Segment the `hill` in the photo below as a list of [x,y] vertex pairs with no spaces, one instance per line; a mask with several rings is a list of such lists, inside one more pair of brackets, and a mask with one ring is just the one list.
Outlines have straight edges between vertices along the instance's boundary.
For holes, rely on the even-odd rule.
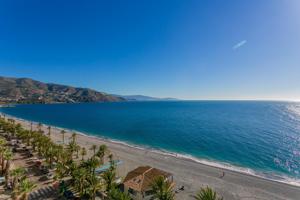
[[148,96],[140,95],[114,95],[114,96],[123,98],[128,101],[172,101],[177,100],[179,99],[173,98],[161,98]]
[[80,88],[69,86],[49,83],[45,83],[31,79],[27,78],[16,78],[0,77],[0,102],[5,103],[68,103],[91,102],[103,102],[122,101],[126,100],[124,98],[111,95],[101,92],[86,88]]

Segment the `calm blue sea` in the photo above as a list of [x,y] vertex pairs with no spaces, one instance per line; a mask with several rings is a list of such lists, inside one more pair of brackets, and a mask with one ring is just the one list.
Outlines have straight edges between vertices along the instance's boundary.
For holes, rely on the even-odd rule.
[[117,140],[140,146],[177,153],[213,163],[220,163],[226,167],[246,171],[271,178],[289,181],[300,181],[300,104],[291,102],[230,101],[172,101],[170,102],[131,102],[109,103],[64,104],[42,105],[20,105],[10,108],[0,108],[4,113],[25,119],[79,131],[88,134]]

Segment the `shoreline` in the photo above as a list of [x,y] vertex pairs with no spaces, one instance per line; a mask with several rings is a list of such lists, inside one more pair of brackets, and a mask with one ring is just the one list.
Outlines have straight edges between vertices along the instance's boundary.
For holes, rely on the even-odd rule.
[[[220,163],[202,159],[195,158],[191,156],[179,154],[162,150],[149,148],[141,146],[135,145],[130,144],[125,142],[97,136],[82,132],[49,125],[43,123],[43,127],[44,131],[47,126],[52,126],[52,135],[51,137],[56,143],[60,137],[61,137],[59,133],[62,130],[66,130],[68,137],[70,133],[75,132],[78,134],[79,143],[82,143],[82,146],[86,146],[92,142],[101,143],[105,143],[119,158],[118,154],[123,154],[123,152],[121,151],[128,152],[139,159],[133,158],[128,160],[132,161],[126,169],[121,169],[119,173],[121,175],[124,177],[128,171],[132,170],[136,167],[133,166],[146,165],[152,165],[155,163],[151,163],[151,158],[159,162],[158,165],[162,162],[168,165],[168,162],[164,162],[164,160],[175,162],[175,164],[184,163],[188,169],[190,164],[193,167],[202,169],[204,172],[203,168],[207,169],[210,173],[212,171],[216,171],[219,173],[226,172],[226,175],[231,174],[243,180],[246,176],[249,179],[260,180],[257,182],[263,182],[267,183],[271,185],[276,185],[280,187],[286,187],[291,189],[295,189],[296,194],[300,196],[300,190],[299,183],[287,182],[282,181],[260,176],[252,173],[248,171],[247,172],[233,169],[235,166],[230,165],[226,166],[226,163]],[[20,118],[10,115],[3,113],[7,116],[14,119],[19,122],[26,127],[30,126],[30,121],[35,125],[39,123]],[[231,197],[228,199],[240,199],[226,193],[227,192],[223,187],[220,193],[225,197]],[[177,177],[184,176],[184,173],[180,173],[180,174],[172,172],[175,178]],[[142,155],[147,162],[138,162],[140,158],[140,155]],[[216,176],[214,173],[214,176],[207,179],[213,179],[218,178],[218,173]],[[154,165],[154,166],[167,171],[166,167],[162,167]],[[128,155],[124,156],[120,155],[124,160],[128,159]],[[179,198],[180,199],[190,199],[189,197]],[[192,189],[194,194],[197,189]],[[211,180],[205,181],[211,184]],[[251,170],[252,169],[242,168],[241,169]],[[150,158],[147,158],[148,155],[151,154]],[[220,180],[224,183],[224,178]],[[186,185],[188,183],[184,182],[185,183],[181,185]],[[181,183],[181,181],[176,181],[177,183]],[[190,182],[192,183],[195,181],[191,180]],[[254,192],[253,195],[257,195]],[[278,199],[273,197],[272,199]],[[129,163],[126,162],[125,165]],[[201,175],[204,173],[202,171]],[[218,187],[214,186],[216,187],[218,191]]]
[[[113,139],[106,137],[99,136],[93,135],[79,131],[66,128],[59,127],[44,123],[41,123],[45,126],[50,126],[61,131],[61,130],[65,130],[67,132],[74,132],[77,134],[94,139],[100,140],[109,143],[120,145],[134,149],[139,150],[145,151],[149,151],[155,153],[166,156],[170,156],[176,158],[191,161],[196,163],[223,170],[226,170],[247,175],[267,180],[281,183],[297,187],[300,187],[300,180],[289,177],[275,174],[274,175],[283,179],[284,180],[278,180],[266,177],[264,172],[257,171],[250,168],[237,166],[233,165],[229,163],[217,161],[218,160],[213,160],[198,158],[188,154],[182,154],[162,149],[158,149],[140,145],[130,144],[129,142]],[[32,122],[35,126],[40,122],[30,121],[25,119],[5,114],[13,119],[27,123]]]

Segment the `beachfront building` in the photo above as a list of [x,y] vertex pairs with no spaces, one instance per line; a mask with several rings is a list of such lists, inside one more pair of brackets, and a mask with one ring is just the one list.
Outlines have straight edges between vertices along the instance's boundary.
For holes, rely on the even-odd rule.
[[165,180],[173,183],[173,175],[170,173],[148,166],[141,166],[129,172],[125,178],[123,183],[124,185],[124,191],[129,193],[133,200],[150,200],[152,196],[152,194],[151,185],[156,178],[160,176],[166,177],[165,178]]

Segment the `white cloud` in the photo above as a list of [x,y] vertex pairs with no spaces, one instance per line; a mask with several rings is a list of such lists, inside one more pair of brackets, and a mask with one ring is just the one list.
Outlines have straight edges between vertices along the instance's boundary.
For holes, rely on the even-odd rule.
[[243,46],[247,43],[247,40],[243,40],[239,42],[232,47],[233,50],[235,50]]

